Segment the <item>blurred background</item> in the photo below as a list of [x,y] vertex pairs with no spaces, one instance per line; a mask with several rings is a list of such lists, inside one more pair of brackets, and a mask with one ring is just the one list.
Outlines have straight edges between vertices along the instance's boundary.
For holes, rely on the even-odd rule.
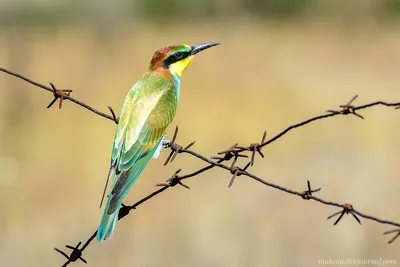
[[[163,46],[183,43],[190,44],[217,41],[223,44],[200,54],[183,76],[180,107],[166,138],[171,138],[175,124],[180,126],[179,143],[184,145],[196,139],[195,151],[210,157],[237,142],[244,145],[259,141],[265,129],[271,137],[290,125],[336,108],[358,93],[356,105],[381,100],[400,101],[400,0],[345,0],[202,0],[96,1],[0,0],[0,66],[15,71],[44,84],[51,81],[59,88],[74,89],[72,96],[105,112],[107,104],[119,112],[126,93],[145,71],[154,51]],[[363,220],[361,226],[348,215],[335,227],[325,218],[337,210],[273,190],[245,177],[238,177],[233,187],[227,188],[231,174],[215,169],[188,181],[191,190],[175,187],[147,202],[118,224],[116,234],[104,243],[93,242],[83,254],[91,266],[317,266],[319,260],[376,259],[400,260],[400,241],[387,245],[389,238],[381,233],[394,228]],[[6,74],[0,72],[0,266],[61,266],[65,259],[52,249],[86,240],[98,226],[102,212],[98,207],[108,169],[115,124],[67,101],[60,111],[56,106],[45,108],[53,98],[51,94]],[[352,203],[357,209],[384,219],[400,221],[399,190],[400,113],[390,108],[376,107],[361,112],[365,120],[349,116],[321,121],[293,131],[264,150],[265,159],[258,158],[251,171],[271,182],[301,191],[306,189],[306,180],[323,189],[318,196],[328,200]],[[202,167],[203,163],[187,155],[181,155],[167,167],[162,166],[169,152],[163,151],[159,159],[151,162],[124,203],[131,204],[155,190],[154,184],[164,181],[180,167],[184,174]]]

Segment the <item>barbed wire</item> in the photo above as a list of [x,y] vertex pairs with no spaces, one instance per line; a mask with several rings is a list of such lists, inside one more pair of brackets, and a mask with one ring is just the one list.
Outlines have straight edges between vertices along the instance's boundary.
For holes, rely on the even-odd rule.
[[[172,140],[167,147],[171,150],[164,165],[166,165],[174,160],[178,154],[188,154],[206,163],[208,165],[190,173],[180,175],[182,169],[179,169],[164,182],[154,185],[160,188],[131,205],[124,205],[123,203],[119,213],[118,221],[124,218],[134,209],[170,188],[179,185],[187,189],[191,189],[181,181],[192,178],[215,167],[228,171],[232,176],[228,185],[230,188],[234,183],[235,179],[240,176],[245,176],[267,186],[295,196],[298,196],[305,200],[312,200],[318,203],[339,208],[340,210],[327,217],[328,220],[339,215],[333,225],[337,225],[345,215],[351,214],[356,221],[361,224],[360,217],[381,224],[391,225],[397,228],[383,233],[384,235],[395,234],[387,243],[392,244],[400,235],[400,223],[394,221],[381,219],[375,216],[369,215],[354,208],[352,204],[348,203],[341,203],[330,201],[314,196],[314,193],[320,192],[322,188],[312,189],[310,181],[307,181],[307,190],[301,191],[294,190],[269,182],[254,174],[248,172],[248,169],[254,165],[256,154],[263,158],[262,149],[267,146],[276,141],[291,131],[295,129],[320,120],[342,115],[353,115],[361,119],[365,118],[356,111],[378,106],[393,107],[400,110],[400,102],[390,102],[378,101],[358,106],[352,105],[358,96],[356,95],[344,105],[340,105],[340,110],[326,110],[326,113],[292,125],[288,127],[273,137],[267,139],[267,132],[264,133],[259,143],[252,143],[247,146],[240,146],[236,143],[227,149],[210,158],[204,156],[190,149],[196,142],[192,142],[184,147],[176,143],[176,139],[178,134],[178,127],[176,127]],[[68,89],[57,89],[51,82],[49,87],[25,77],[20,74],[0,67],[1,71],[18,78],[43,89],[53,93],[54,98],[47,108],[51,107],[58,99],[60,109],[64,100],[68,100],[102,117],[118,123],[118,118],[112,108],[108,106],[111,116],[96,109],[83,102],[71,97],[72,90]],[[71,263],[80,260],[87,263],[82,257],[83,252],[91,243],[97,235],[97,229],[80,248],[82,241],[75,246],[66,245],[66,248],[72,250],[69,255],[58,248],[53,248],[58,252],[68,259],[62,266],[67,266]],[[239,158],[249,158],[249,162],[240,168],[237,164]],[[230,162],[230,165],[223,164]]]

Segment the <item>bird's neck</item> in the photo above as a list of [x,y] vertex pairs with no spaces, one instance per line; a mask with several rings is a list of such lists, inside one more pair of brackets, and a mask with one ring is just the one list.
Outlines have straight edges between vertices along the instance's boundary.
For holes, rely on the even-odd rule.
[[169,69],[162,68],[160,68],[155,71],[150,71],[151,75],[156,76],[160,77],[159,78],[171,81],[173,81],[173,88],[170,88],[170,89],[175,91],[177,99],[179,102],[180,92],[180,81],[181,77],[179,74],[175,73],[168,68]]

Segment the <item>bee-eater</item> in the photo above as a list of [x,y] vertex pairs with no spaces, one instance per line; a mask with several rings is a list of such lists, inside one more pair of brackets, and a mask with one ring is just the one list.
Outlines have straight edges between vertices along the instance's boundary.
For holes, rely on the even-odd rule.
[[103,200],[109,179],[112,175],[112,185],[97,234],[97,238],[99,242],[111,237],[115,231],[119,212],[123,200],[142,172],[152,157],[157,158],[161,150],[165,134],[175,115],[179,101],[180,89],[180,80],[183,73],[193,60],[195,55],[201,51],[219,44],[212,42],[192,46],[186,45],[175,45],[162,48],[156,51],[151,60],[148,70],[132,88],[128,93],[124,101],[114,140],[111,158],[111,165],[102,199]]

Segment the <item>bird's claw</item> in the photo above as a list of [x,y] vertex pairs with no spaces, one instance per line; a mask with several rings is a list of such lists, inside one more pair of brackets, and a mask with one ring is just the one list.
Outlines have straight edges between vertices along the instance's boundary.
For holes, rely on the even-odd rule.
[[169,140],[162,140],[162,147],[165,149],[170,147],[171,145],[171,141]]

